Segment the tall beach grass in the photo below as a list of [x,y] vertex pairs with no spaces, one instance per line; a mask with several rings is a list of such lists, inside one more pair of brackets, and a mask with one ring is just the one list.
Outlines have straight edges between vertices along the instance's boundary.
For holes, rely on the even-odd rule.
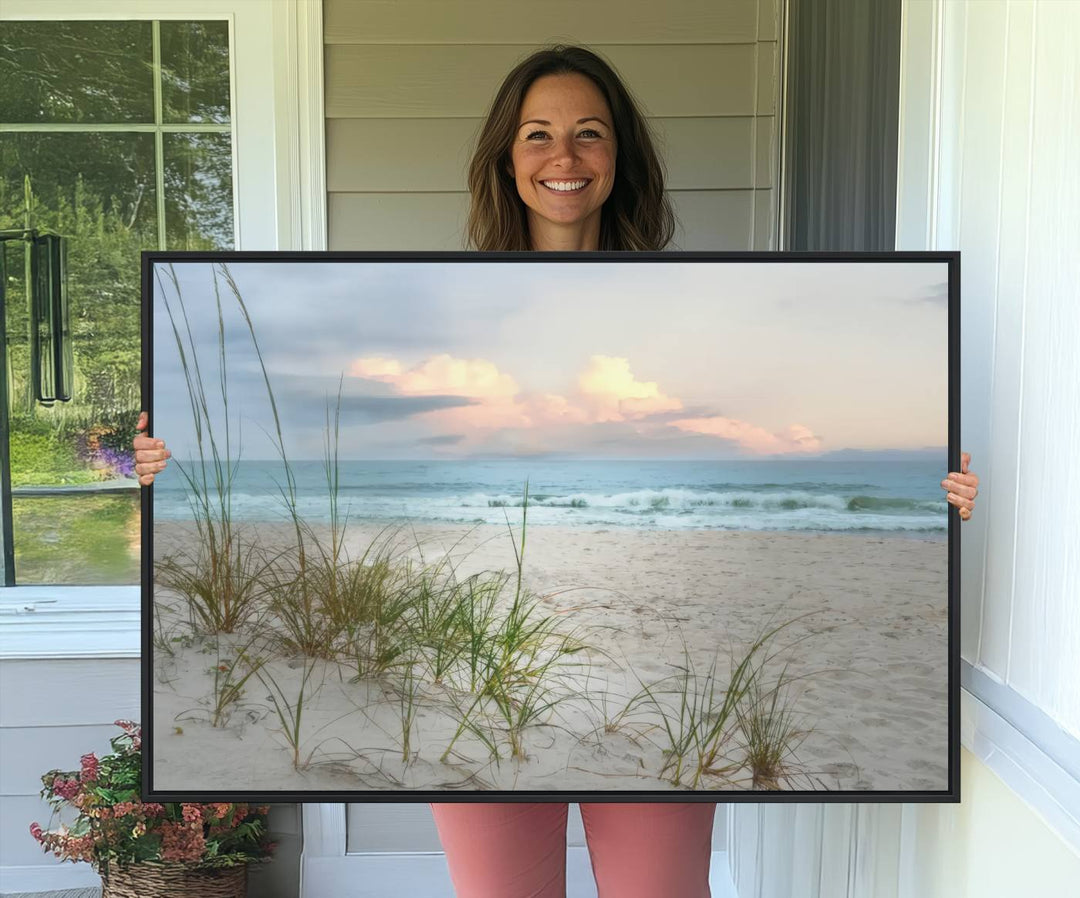
[[[400,763],[408,767],[421,750],[441,751],[438,762],[478,765],[529,757],[529,732],[538,727],[565,728],[564,706],[595,700],[587,691],[592,655],[606,653],[583,628],[565,628],[564,619],[543,610],[541,598],[527,586],[525,571],[529,526],[529,483],[524,484],[519,531],[506,521],[514,558],[513,568],[459,576],[451,552],[435,563],[425,562],[419,540],[406,550],[401,528],[382,528],[352,557],[348,549],[349,511],[340,506],[339,448],[342,383],[339,379],[336,406],[327,397],[324,456],[329,526],[314,526],[299,513],[296,482],[271,381],[248,308],[226,264],[214,267],[214,293],[218,322],[217,385],[209,391],[174,269],[166,269],[176,296],[165,301],[190,400],[198,459],[178,466],[188,490],[197,539],[194,553],[183,549],[157,562],[157,580],[186,604],[192,634],[235,634],[244,646],[221,660],[212,673],[209,723],[224,726],[255,680],[266,688],[266,712],[276,721],[295,768],[307,767],[318,747],[307,751],[306,723],[329,666],[351,675],[348,687],[380,682],[398,704]],[[749,764],[757,788],[769,788],[783,780],[802,730],[793,721],[786,670],[776,682],[767,681],[763,659],[772,658],[772,641],[795,620],[764,631],[721,678],[714,664],[701,679],[688,658],[676,676],[647,685],[613,716],[604,708],[603,732],[632,728],[643,738],[659,732],[666,762],[653,775],[679,786],[724,783]],[[285,545],[264,545],[256,529],[234,520],[232,493],[241,451],[238,425],[234,434],[229,403],[222,283],[233,296],[258,358],[273,426],[267,432],[282,462],[279,491],[291,534]],[[453,734],[443,747],[423,742],[417,725],[421,702],[439,701],[438,711],[453,720]],[[302,672],[288,682],[274,672],[274,661],[291,658]],[[455,751],[468,733],[488,755],[481,760]],[[162,624],[154,646],[165,649]],[[350,751],[357,746],[335,735]]]

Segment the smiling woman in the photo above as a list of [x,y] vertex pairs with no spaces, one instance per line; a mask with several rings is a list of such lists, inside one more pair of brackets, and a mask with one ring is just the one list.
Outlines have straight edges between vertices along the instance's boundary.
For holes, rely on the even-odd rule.
[[481,130],[468,175],[471,204],[468,225],[469,244],[479,250],[662,250],[671,242],[676,221],[664,189],[664,173],[647,121],[635,99],[612,68],[597,55],[581,47],[556,47],[534,53],[509,73],[496,95]]
[[525,96],[521,112],[522,122],[512,145],[510,170],[522,201],[527,207],[528,227],[533,249],[582,250],[588,245],[598,245],[603,205],[611,194],[614,179],[617,148],[609,109],[600,90],[585,76],[575,74],[548,75],[534,82]]

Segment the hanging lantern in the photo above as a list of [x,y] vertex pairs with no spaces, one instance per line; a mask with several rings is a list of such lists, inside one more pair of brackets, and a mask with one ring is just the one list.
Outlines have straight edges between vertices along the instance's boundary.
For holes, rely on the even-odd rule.
[[31,265],[31,379],[37,400],[48,407],[57,402],[71,401],[73,389],[73,359],[67,290],[66,253],[66,239],[55,235],[37,235],[30,241]]

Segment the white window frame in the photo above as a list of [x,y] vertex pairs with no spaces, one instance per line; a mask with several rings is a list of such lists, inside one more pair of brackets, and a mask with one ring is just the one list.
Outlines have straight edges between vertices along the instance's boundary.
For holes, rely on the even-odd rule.
[[[229,22],[234,204],[236,250],[321,250],[326,248],[326,217],[322,8],[319,0],[53,0],[5,0],[0,7],[0,21],[123,20],[225,20]],[[105,586],[27,585],[0,589],[0,658],[138,657],[140,653],[140,586]]]

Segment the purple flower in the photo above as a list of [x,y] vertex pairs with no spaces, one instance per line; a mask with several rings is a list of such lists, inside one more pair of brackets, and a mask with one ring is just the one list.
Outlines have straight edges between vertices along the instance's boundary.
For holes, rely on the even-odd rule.
[[129,478],[135,477],[133,451],[127,450],[119,450],[108,447],[102,447],[95,454],[97,461],[110,471],[113,476]]

